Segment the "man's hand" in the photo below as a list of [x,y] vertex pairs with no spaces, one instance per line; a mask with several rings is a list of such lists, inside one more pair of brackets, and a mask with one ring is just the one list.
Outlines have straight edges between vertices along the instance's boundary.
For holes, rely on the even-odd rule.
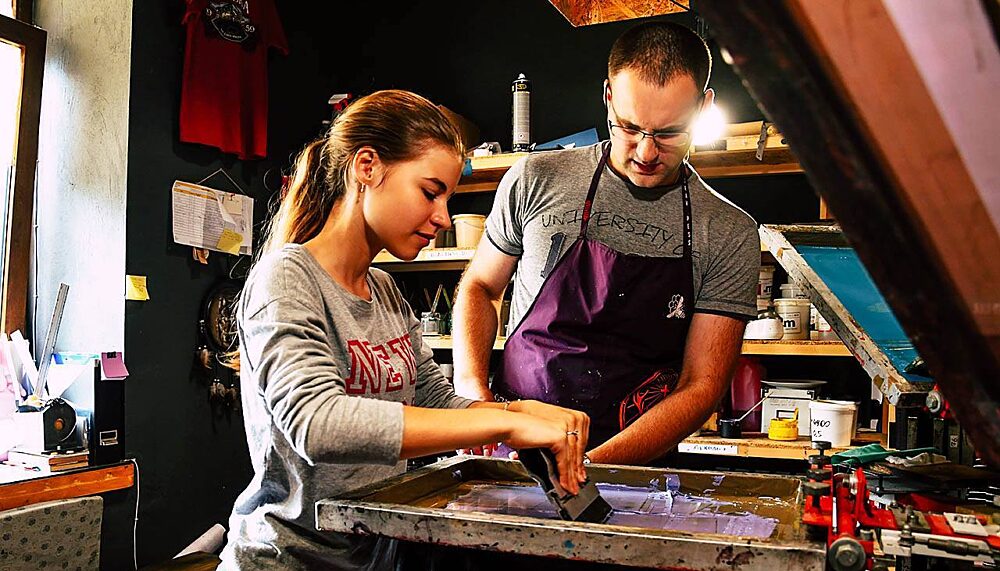
[[455,450],[458,455],[482,456],[487,457],[492,457],[499,445],[499,443],[495,444],[490,444],[479,447]]
[[[457,378],[455,381],[456,395],[483,402],[495,402],[495,398],[491,391],[486,387],[486,382],[473,379],[465,382],[460,382]],[[462,455],[484,456],[488,457],[492,456],[499,443],[495,444],[489,444],[479,447],[455,450],[457,454]]]

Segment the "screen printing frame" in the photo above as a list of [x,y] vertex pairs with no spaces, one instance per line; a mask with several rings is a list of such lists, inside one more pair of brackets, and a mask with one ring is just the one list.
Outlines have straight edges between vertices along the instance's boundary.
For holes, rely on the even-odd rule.
[[800,480],[789,477],[590,464],[587,473],[597,483],[644,485],[668,475],[703,477],[725,476],[739,486],[744,480],[749,488],[765,486],[767,493],[783,494],[795,508],[781,538],[756,539],[705,533],[694,533],[458,510],[418,506],[429,497],[437,496],[463,482],[480,481],[514,483],[531,482],[520,462],[482,457],[458,456],[391,478],[335,498],[317,501],[316,516],[318,530],[360,534],[375,534],[409,541],[502,552],[658,569],[712,569],[734,567],[772,571],[778,567],[822,571],[826,564],[825,542],[808,539],[801,518],[802,493]]
[[865,331],[840,300],[801,255],[796,245],[850,247],[840,227],[834,224],[797,224],[793,225],[761,225],[759,232],[762,242],[788,275],[790,280],[803,288],[811,301],[854,356],[890,404],[899,407],[915,407],[924,406],[927,394],[933,387],[933,382],[912,382],[904,377],[878,345]]

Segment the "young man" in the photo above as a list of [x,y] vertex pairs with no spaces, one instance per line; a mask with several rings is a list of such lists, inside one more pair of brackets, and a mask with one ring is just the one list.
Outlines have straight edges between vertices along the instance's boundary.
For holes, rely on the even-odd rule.
[[[703,40],[692,31],[676,24],[658,22],[639,25],[623,34],[612,47],[604,90],[610,141],[583,148],[531,155],[515,164],[501,181],[483,239],[461,283],[456,308],[454,351],[457,392],[471,398],[535,399],[586,412],[591,418],[589,459],[599,463],[644,464],[662,455],[705,422],[725,392],[740,350],[745,321],[756,316],[754,294],[759,265],[759,240],[754,219],[713,191],[686,162],[694,121],[713,103],[714,91],[707,89],[712,56]],[[497,328],[494,307],[514,275],[509,331],[502,363],[491,388],[487,384],[490,351]]]

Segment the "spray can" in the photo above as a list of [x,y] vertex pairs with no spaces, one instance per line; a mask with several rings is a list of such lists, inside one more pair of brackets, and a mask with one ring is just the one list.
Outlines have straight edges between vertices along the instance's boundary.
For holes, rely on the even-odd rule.
[[513,126],[512,149],[515,152],[528,151],[530,146],[530,91],[531,85],[522,72],[512,84],[513,102]]

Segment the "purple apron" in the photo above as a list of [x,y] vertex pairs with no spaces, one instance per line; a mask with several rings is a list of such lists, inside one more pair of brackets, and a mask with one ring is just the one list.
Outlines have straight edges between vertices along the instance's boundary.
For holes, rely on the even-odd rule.
[[586,412],[591,418],[589,449],[617,434],[676,387],[693,310],[693,285],[691,209],[686,166],[682,167],[683,233],[683,255],[679,257],[652,257],[622,253],[586,236],[594,196],[609,157],[610,145],[606,145],[586,197],[579,237],[546,278],[534,302],[506,342],[501,367],[491,388],[499,400],[532,399]]

